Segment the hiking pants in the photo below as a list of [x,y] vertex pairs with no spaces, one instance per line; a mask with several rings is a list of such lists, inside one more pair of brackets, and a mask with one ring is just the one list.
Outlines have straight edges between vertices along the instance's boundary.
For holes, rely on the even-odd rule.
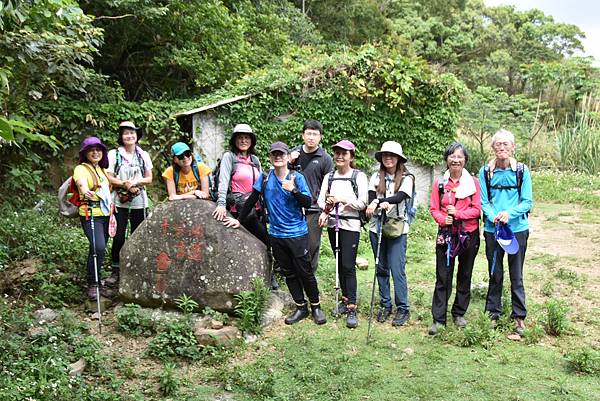
[[274,258],[278,263],[281,269],[281,273],[284,277],[292,298],[297,305],[306,305],[305,292],[311,304],[319,304],[319,292],[316,278],[312,270],[310,263],[308,249],[308,233],[302,236],[290,238],[279,238],[270,236],[271,246]]
[[[353,305],[357,305],[357,290],[356,267],[356,261],[360,232],[351,231],[339,229],[339,262],[338,271],[343,298],[344,297],[348,299],[348,304]],[[335,237],[336,235],[335,228],[329,227],[328,232],[330,243],[335,255]]]
[[320,212],[310,212],[306,211],[306,219],[308,227],[309,233],[309,254],[313,271],[316,273],[318,267],[319,261],[320,248],[322,232],[322,227],[318,224],[318,219],[320,215]]
[[[108,230],[109,216],[97,216],[93,217],[94,221],[94,230],[93,234],[91,224],[92,218],[90,217],[80,216],[80,221],[84,232],[89,242],[89,249],[87,261],[87,280],[88,286],[97,284],[94,269],[94,254],[96,254],[96,262],[98,278],[101,278],[101,270],[104,259],[106,244],[108,237]],[[95,240],[95,244],[96,248],[94,252],[93,246],[93,237]]]
[[119,275],[120,269],[120,252],[125,242],[125,239],[128,223],[131,223],[131,235],[143,221],[145,217],[145,209],[133,209],[116,207],[116,213],[115,215],[117,223],[117,227],[115,236],[113,240],[111,252],[112,260],[112,272]]
[[[403,234],[397,238],[381,238],[381,245],[379,255],[379,262],[376,268],[376,274],[379,291],[379,303],[382,308],[392,308],[390,280],[390,272],[392,276],[394,285],[394,301],[398,310],[409,311],[407,279],[405,269],[406,264],[407,234]],[[377,246],[377,233],[369,231],[369,235],[373,252],[376,258]]]
[[456,259],[458,259],[457,277],[456,284],[456,296],[451,311],[452,317],[464,316],[469,306],[471,293],[470,293],[472,273],[474,262],[480,246],[479,229],[471,233],[468,245],[458,257],[450,258],[449,267],[447,264],[447,244],[436,245],[436,281],[433,295],[432,306],[432,316],[434,321],[445,325],[446,323],[448,302],[452,292],[452,286],[453,276]]
[[[494,233],[485,232],[484,235],[486,243],[486,256],[488,261],[489,285],[487,296],[485,309],[489,314],[492,319],[498,319],[502,312],[502,301],[501,303],[504,274],[504,269],[503,260],[505,252],[495,239]],[[523,267],[527,245],[529,230],[513,233],[519,244],[519,251],[513,255],[508,255],[508,264],[511,287],[511,294],[512,310],[511,317],[524,319],[527,313],[525,303],[525,293],[523,281]],[[492,266],[495,258],[495,264],[494,273],[491,274]]]

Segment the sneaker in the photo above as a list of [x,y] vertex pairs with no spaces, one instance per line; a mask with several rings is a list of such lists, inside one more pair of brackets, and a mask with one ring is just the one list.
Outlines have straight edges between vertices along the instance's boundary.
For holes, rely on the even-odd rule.
[[97,299],[98,294],[97,289],[98,289],[97,285],[89,285],[87,289],[87,296],[90,301],[96,301]]
[[402,310],[398,309],[392,322],[392,326],[402,326],[408,321],[410,316],[410,312],[407,310]]
[[385,322],[388,319],[392,312],[392,308],[390,307],[384,307],[380,309],[377,316],[377,321],[381,323]]
[[460,328],[465,328],[467,324],[467,323],[466,319],[462,316],[455,316],[453,319],[455,325]]
[[335,317],[341,316],[342,315],[348,313],[348,309],[346,304],[343,302],[339,302],[332,310],[332,315]]
[[305,318],[309,315],[308,308],[307,304],[300,306],[297,307],[296,311],[287,317],[285,318],[284,322],[288,325],[292,325],[300,321]]
[[358,325],[357,313],[356,308],[348,308],[347,311],[347,315],[346,324],[347,328],[356,328]]
[[525,327],[524,320],[520,318],[516,318],[515,321],[515,332],[521,336],[523,336],[525,332]]
[[436,335],[440,329],[444,327],[443,323],[435,322],[429,327],[428,334],[431,335]]
[[326,317],[321,308],[320,305],[311,305],[312,316],[315,323],[319,325],[324,324],[327,322]]

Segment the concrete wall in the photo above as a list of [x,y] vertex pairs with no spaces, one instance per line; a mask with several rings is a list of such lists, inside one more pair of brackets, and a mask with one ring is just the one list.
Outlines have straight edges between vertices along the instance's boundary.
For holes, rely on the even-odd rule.
[[221,158],[224,152],[224,147],[228,146],[229,136],[225,134],[224,128],[218,124],[215,112],[210,111],[194,114],[192,118],[193,142],[195,150],[200,153],[204,162],[212,169],[216,168],[217,160]]

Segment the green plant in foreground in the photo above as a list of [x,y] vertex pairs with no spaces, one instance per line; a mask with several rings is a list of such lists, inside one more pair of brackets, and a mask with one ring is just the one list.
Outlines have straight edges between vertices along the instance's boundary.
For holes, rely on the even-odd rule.
[[567,361],[569,369],[574,372],[600,376],[600,351],[587,346],[574,351],[567,353],[565,357]]
[[228,324],[230,319],[229,317],[230,316],[225,313],[220,312],[213,309],[208,306],[207,306],[203,309],[202,313],[204,316],[211,317],[212,319],[220,321],[224,323],[224,324]]
[[152,339],[148,347],[148,354],[162,360],[167,360],[176,357],[180,357],[194,360],[200,358],[200,353],[196,339],[193,333],[190,321],[186,319],[179,320],[163,323],[157,336]]
[[165,363],[164,367],[162,371],[159,375],[159,389],[162,395],[168,397],[176,394],[181,381],[176,377],[176,365],[172,363]]
[[570,328],[570,323],[567,315],[569,311],[569,308],[565,302],[557,299],[551,299],[544,304],[545,310],[545,315],[543,318],[543,323],[545,331],[550,335],[559,336],[566,333]]
[[191,314],[199,305],[197,302],[190,297],[185,294],[183,294],[183,295],[175,299],[175,302],[178,308],[184,312],[186,314]]
[[248,332],[257,334],[261,332],[262,317],[270,297],[270,291],[266,286],[263,280],[259,278],[255,278],[252,282],[253,290],[249,291],[243,291],[235,296],[237,303],[234,310],[240,319],[238,324],[240,329],[244,332]]
[[117,323],[119,331],[135,336],[144,335],[148,336],[155,332],[154,324],[151,319],[143,314],[140,306],[136,304],[126,304],[117,311]]

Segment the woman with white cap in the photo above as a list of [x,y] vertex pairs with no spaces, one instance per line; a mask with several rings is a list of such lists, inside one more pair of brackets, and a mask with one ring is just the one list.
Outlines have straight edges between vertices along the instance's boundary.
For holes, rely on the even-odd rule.
[[120,251],[124,245],[127,227],[130,222],[132,234],[145,218],[148,205],[148,198],[145,186],[152,183],[152,162],[150,156],[139,146],[139,142],[143,135],[142,130],[130,121],[124,121],[119,124],[118,139],[119,148],[108,151],[108,162],[107,175],[113,189],[113,201],[116,207],[115,214],[117,225],[111,251],[112,261],[112,269],[111,276],[105,280],[105,284],[110,287],[118,286],[120,271]]
[[211,169],[203,163],[197,163],[189,146],[185,143],[181,142],[176,142],[171,148],[173,159],[172,165],[163,172],[162,177],[166,184],[169,200],[192,199],[209,199],[209,176]]
[[459,327],[464,328],[467,323],[464,317],[470,302],[470,291],[472,272],[475,259],[479,249],[480,240],[479,235],[479,219],[481,212],[481,196],[479,182],[464,168],[469,156],[467,150],[459,143],[451,143],[444,153],[444,159],[447,165],[447,171],[433,184],[430,200],[430,212],[439,226],[436,248],[436,282],[433,295],[432,306],[432,312],[433,322],[429,329],[429,335],[436,335],[439,329],[446,325],[448,303],[452,290],[452,281],[455,261],[458,257],[458,263],[456,283],[456,295],[451,311],[454,323]]
[[[221,158],[219,169],[217,205],[212,215],[217,221],[223,221],[228,210],[237,219],[245,202],[252,192],[254,183],[262,174],[261,164],[255,152],[256,136],[248,124],[237,124],[234,128],[229,143],[230,150],[226,151]],[[265,226],[259,220],[260,211],[257,203],[253,212],[241,222],[244,227],[263,242],[267,243],[267,234]]]
[[[374,217],[371,221],[369,232],[373,253],[377,253],[379,225],[384,224],[381,228],[381,242],[379,252],[379,264],[375,267],[379,290],[379,300],[380,308],[377,319],[381,323],[385,322],[392,313],[392,304],[390,284],[390,272],[394,283],[394,302],[397,309],[392,322],[392,326],[402,326],[407,322],[410,316],[407,279],[405,270],[406,260],[407,238],[409,229],[407,203],[413,193],[415,182],[414,177],[407,169],[405,165],[407,161],[400,144],[394,141],[387,141],[382,146],[380,151],[376,152],[375,157],[380,163],[379,171],[373,174],[369,183],[369,205],[366,211],[367,217]],[[377,209],[386,212],[386,217],[382,223],[381,213],[376,213]]]
[[347,313],[346,327],[353,328],[358,326],[357,313],[357,290],[356,269],[355,265],[361,228],[361,213],[367,205],[368,180],[366,175],[355,168],[354,161],[356,148],[354,144],[348,140],[343,140],[332,146],[334,155],[333,159],[336,169],[324,178],[318,200],[319,207],[323,208],[323,212],[319,218],[319,224],[323,227],[327,226],[328,234],[332,249],[339,253],[337,272],[342,293],[342,301],[335,306],[334,315]]

